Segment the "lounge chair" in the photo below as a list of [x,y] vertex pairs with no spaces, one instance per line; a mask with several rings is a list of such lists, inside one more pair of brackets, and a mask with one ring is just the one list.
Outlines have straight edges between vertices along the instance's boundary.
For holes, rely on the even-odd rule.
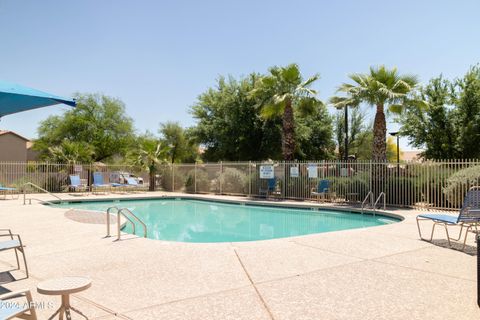
[[124,186],[129,188],[136,189],[138,190],[141,186],[135,178],[131,177],[130,177],[125,178],[125,179],[127,183],[122,186]]
[[[37,320],[36,312],[34,306],[31,293],[29,290],[22,290],[18,291],[10,292],[0,295],[0,319],[9,319],[18,318],[30,320]],[[16,302],[18,303],[6,301],[9,299],[18,298],[21,297],[25,297],[26,301],[25,303]]]
[[[471,187],[464,199],[462,207],[457,217],[444,214],[421,214],[416,217],[417,225],[420,239],[428,241],[432,241],[436,225],[442,225],[445,229],[448,242],[451,247],[451,240],[459,241],[462,235],[463,229],[466,228],[462,250],[464,250],[466,245],[467,236],[469,232],[474,233],[478,233],[480,230],[479,226],[480,222],[480,187]],[[433,222],[430,240],[422,237],[419,221],[429,220]],[[448,229],[449,226],[459,226],[460,228],[458,238],[451,238]]]
[[79,175],[70,175],[69,177],[70,183],[67,187],[67,188],[72,190],[75,191],[80,191],[88,192],[88,186],[82,183]]
[[332,194],[333,194],[330,190],[330,181],[325,179],[319,181],[317,187],[311,189],[311,198],[315,197],[318,202],[322,197],[322,200],[327,200],[327,198],[331,198]]
[[111,187],[118,187],[123,185],[121,184],[115,183],[105,184],[103,178],[103,174],[100,172],[94,172],[93,175],[93,180],[92,189],[94,192],[98,189],[106,189],[110,190]]
[[277,185],[277,179],[275,178],[270,178],[272,179],[267,179],[267,184],[266,188],[259,187],[259,195],[265,195],[265,197],[266,199],[269,195],[277,193],[276,189]]
[[[0,229],[0,252],[10,250],[14,250],[16,258],[17,266],[18,271],[20,268],[19,258],[18,253],[22,253],[27,279],[29,276],[28,268],[27,264],[24,249],[20,235],[12,233],[10,229]],[[7,237],[6,241],[4,237]]]
[[0,193],[1,191],[4,195],[4,199],[8,198],[7,197],[7,194],[10,193],[12,197],[13,200],[14,198],[14,194],[16,194],[18,198],[18,193],[19,192],[15,193],[17,191],[17,189],[12,187],[4,187],[4,186],[0,184]]

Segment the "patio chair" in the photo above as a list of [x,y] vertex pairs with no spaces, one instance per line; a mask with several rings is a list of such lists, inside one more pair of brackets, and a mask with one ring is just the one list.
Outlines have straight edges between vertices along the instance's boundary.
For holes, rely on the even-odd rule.
[[320,197],[323,200],[327,200],[327,198],[331,198],[332,194],[333,194],[330,190],[330,181],[325,179],[319,181],[317,187],[311,189],[311,198],[315,197],[317,201],[320,201]]
[[[14,250],[16,258],[17,265],[17,269],[20,270],[20,265],[18,253],[22,253],[27,279],[29,276],[28,268],[27,264],[24,249],[20,235],[12,233],[10,229],[0,229],[1,234],[0,235],[0,252],[10,250]],[[5,240],[1,237],[7,237],[10,239]]]
[[[12,197],[13,200],[14,198],[14,194],[16,194],[18,199],[18,196],[17,188],[10,187],[6,187],[1,184],[0,185],[0,193],[1,191],[4,195],[4,199],[5,199],[7,198],[7,194],[10,193]],[[17,193],[15,193],[16,191]]]
[[112,183],[108,184],[104,183],[103,174],[100,172],[94,172],[93,175],[93,181],[92,188],[93,192],[97,191],[97,189],[110,189],[111,187],[115,187],[122,186],[122,184],[114,183]]
[[259,187],[259,195],[265,195],[265,199],[266,198],[270,195],[276,193],[277,181],[277,179],[275,178],[269,178],[271,179],[267,179],[267,184],[266,188]]
[[[421,240],[432,241],[436,225],[440,225],[444,226],[449,246],[451,246],[450,240],[459,241],[462,235],[463,229],[466,228],[465,233],[462,250],[464,250],[466,246],[466,242],[468,233],[479,233],[480,213],[480,187],[472,187],[467,193],[465,197],[459,213],[457,217],[444,214],[421,214],[416,217],[418,231]],[[422,237],[419,221],[429,220],[433,222],[430,240]],[[457,238],[450,237],[448,229],[449,226],[459,226],[460,230]]]
[[88,192],[88,186],[82,183],[79,175],[69,175],[69,179],[70,183],[67,187],[68,189],[72,189],[74,191],[80,191]]
[[[19,318],[29,320],[37,320],[36,312],[34,306],[31,293],[29,290],[21,290],[19,291],[9,292],[5,294],[0,295],[0,319],[8,319]],[[20,297],[25,297],[26,301],[25,303],[17,303],[6,301],[9,299],[18,298]]]
[[141,186],[135,178],[131,177],[126,177],[125,179],[127,183],[122,186],[124,186],[128,188],[130,188],[134,190],[139,190],[139,189]]

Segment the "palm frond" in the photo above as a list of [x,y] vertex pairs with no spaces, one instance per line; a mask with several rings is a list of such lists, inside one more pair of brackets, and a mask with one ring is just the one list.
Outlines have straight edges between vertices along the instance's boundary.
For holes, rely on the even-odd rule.
[[278,117],[282,115],[284,110],[285,106],[284,104],[267,104],[262,107],[261,112],[261,116],[265,119],[270,119]]
[[301,84],[300,87],[305,87],[303,88],[309,87],[309,86],[320,78],[319,74],[315,74],[315,75],[311,77]]
[[297,64],[291,64],[283,68],[281,68],[281,76],[286,82],[291,83],[298,83],[301,78],[301,76],[299,68]]
[[395,114],[401,114],[403,112],[404,108],[404,106],[399,104],[393,104],[388,107],[388,111]]

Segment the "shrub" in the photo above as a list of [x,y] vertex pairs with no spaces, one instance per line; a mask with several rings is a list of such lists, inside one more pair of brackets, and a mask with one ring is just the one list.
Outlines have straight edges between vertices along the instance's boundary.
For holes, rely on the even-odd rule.
[[[195,173],[195,169],[188,172],[185,184],[186,190],[186,191],[192,193],[197,192],[208,192],[210,191],[208,175],[206,171],[201,169],[197,169]],[[195,181],[196,183],[196,189],[195,186]]]
[[[185,175],[181,172],[176,170],[174,170],[174,178],[172,178],[172,170],[170,166],[163,168],[160,170],[161,180],[161,185],[164,190],[169,191],[181,191],[185,185],[186,179]],[[173,181],[174,179],[174,185],[172,185]]]
[[443,193],[445,194],[447,201],[455,207],[459,207],[462,203],[465,194],[469,187],[480,184],[480,166],[474,166],[464,169],[460,170],[450,176],[446,181],[446,187],[443,188]]
[[418,183],[418,179],[415,177],[395,177],[391,177],[387,180],[386,191],[386,195],[387,203],[391,205],[404,206],[411,206],[420,201],[421,199],[421,192],[419,192]]
[[221,184],[222,188],[222,193],[227,193],[244,194],[248,193],[248,178],[246,174],[239,170],[234,168],[225,168],[218,178]]
[[353,175],[348,177],[338,177],[333,180],[331,188],[338,196],[342,195],[346,196],[347,193],[357,193],[357,200],[362,201],[368,193],[369,189],[369,180],[367,174],[360,173],[360,174]]

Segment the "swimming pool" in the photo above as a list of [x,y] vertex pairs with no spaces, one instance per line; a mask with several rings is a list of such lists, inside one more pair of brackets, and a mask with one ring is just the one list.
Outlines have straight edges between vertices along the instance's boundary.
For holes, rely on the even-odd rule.
[[[362,214],[324,209],[280,207],[246,204],[226,203],[214,201],[183,198],[165,198],[159,199],[111,201],[73,202],[54,205],[58,207],[73,208],[104,211],[111,206],[129,209],[147,225],[147,237],[152,239],[187,242],[230,242],[263,240],[350,229],[370,227],[398,222],[398,219],[380,215],[373,216],[368,214]],[[128,223],[122,231],[132,233],[132,228]],[[141,230],[141,226],[137,226],[137,230]]]

